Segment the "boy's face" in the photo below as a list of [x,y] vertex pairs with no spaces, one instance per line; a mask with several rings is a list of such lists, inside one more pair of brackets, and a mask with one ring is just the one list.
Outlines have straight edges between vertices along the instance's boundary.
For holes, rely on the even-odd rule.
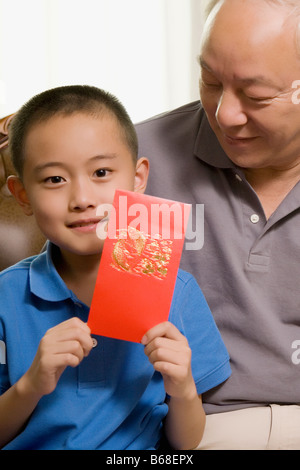
[[25,142],[25,159],[23,177],[24,188],[19,180],[17,185],[19,190],[11,190],[24,208],[25,213],[34,215],[41,230],[47,238],[65,251],[80,255],[100,254],[103,244],[96,234],[97,225],[102,219],[96,215],[98,205],[113,202],[115,190],[120,189],[143,192],[145,188],[148,174],[148,163],[146,159],[139,160],[136,166],[116,119],[108,113],[96,118],[82,113],[69,116],[58,116],[34,126],[29,132]]

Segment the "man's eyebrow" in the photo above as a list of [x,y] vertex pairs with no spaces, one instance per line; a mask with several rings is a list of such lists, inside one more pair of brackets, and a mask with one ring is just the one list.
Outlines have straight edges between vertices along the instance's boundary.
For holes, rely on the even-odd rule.
[[[61,168],[65,168],[66,166],[63,162],[59,161],[49,161],[51,162],[47,162],[37,165],[34,169],[35,172],[38,173],[48,168],[58,167]],[[115,154],[104,154],[102,155],[97,155],[89,159],[90,162],[96,161],[111,160],[117,157],[117,155]]]
[[[255,76],[242,78],[242,77],[236,79],[240,82],[241,82],[246,85],[259,84],[267,85],[268,86],[278,89],[278,85],[277,87],[273,82],[262,75],[253,75]],[[214,72],[208,64],[202,59],[204,58],[199,57],[199,63],[201,67],[213,74]]]
[[205,69],[211,72],[212,72],[211,68],[208,65],[200,55],[198,58],[198,60],[200,67]]
[[265,85],[269,87],[271,87],[275,89],[279,89],[280,88],[276,85],[272,81],[261,75],[256,75],[258,76],[255,76],[247,78],[239,78],[238,80],[242,83],[246,85],[258,84]]

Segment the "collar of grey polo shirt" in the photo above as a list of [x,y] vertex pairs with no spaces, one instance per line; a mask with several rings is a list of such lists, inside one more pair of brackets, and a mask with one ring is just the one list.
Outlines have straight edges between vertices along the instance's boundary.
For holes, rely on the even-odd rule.
[[199,131],[196,139],[194,151],[195,155],[204,162],[217,168],[224,168],[222,169],[231,168],[237,171],[237,168],[234,164],[228,157],[220,145],[218,140],[209,123],[204,110],[203,111],[203,117],[201,121]]
[[47,242],[47,250],[35,258],[31,263],[29,276],[30,280],[30,289],[33,294],[42,299],[48,301],[57,302],[71,298],[71,293],[59,275],[52,261],[53,252],[57,249],[51,242]]

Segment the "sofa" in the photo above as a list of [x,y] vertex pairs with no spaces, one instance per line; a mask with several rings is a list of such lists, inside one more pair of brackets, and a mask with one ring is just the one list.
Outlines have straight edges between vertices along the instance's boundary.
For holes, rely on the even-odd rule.
[[13,118],[13,114],[0,119],[0,271],[25,258],[36,254],[40,252],[45,242],[45,238],[41,233],[35,222],[33,216],[26,216],[10,193],[7,186],[6,181],[8,176],[16,173],[11,161],[8,144],[9,134],[9,126]]

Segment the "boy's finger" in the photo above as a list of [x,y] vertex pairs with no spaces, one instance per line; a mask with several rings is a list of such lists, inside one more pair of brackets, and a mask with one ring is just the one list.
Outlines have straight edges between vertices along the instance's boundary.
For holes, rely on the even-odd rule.
[[146,355],[148,356],[154,351],[158,349],[159,350],[168,350],[173,354],[177,353],[177,352],[181,354],[183,353],[188,349],[189,349],[187,341],[185,341],[185,338],[178,340],[170,339],[166,337],[155,337],[155,338],[146,344],[144,350]]
[[184,337],[179,331],[172,323],[168,322],[164,322],[155,326],[149,330],[148,331],[143,337],[141,341],[141,343],[145,345],[152,341],[154,338],[159,337],[164,337],[175,340],[182,340]]
[[72,341],[78,341],[83,349],[86,356],[92,348],[93,342],[90,334],[90,330],[88,326],[80,320],[75,318],[64,322],[48,330],[44,338],[43,337],[43,342],[49,344],[56,344],[61,342]]
[[152,351],[151,351],[148,357],[151,363],[153,364],[157,362],[161,362],[168,363],[179,366],[188,366],[190,362],[190,354],[186,353],[187,354],[182,354],[182,352],[175,352],[171,350],[167,349],[157,349]]

